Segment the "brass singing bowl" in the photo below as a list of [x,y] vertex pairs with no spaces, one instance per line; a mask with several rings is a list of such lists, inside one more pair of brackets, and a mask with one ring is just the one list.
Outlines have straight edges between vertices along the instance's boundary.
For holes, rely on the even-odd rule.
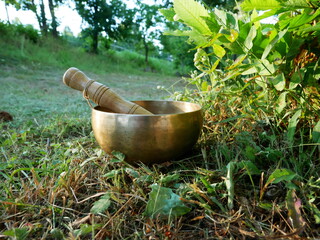
[[105,152],[110,153],[114,151],[122,152],[126,156],[125,161],[132,163],[142,162],[146,164],[157,163],[176,159],[189,151],[198,140],[203,124],[203,119],[201,107],[198,104],[186,102],[172,101],[136,101],[134,102],[156,115],[121,114],[111,112],[99,106],[92,109],[92,126],[95,138],[100,146]]

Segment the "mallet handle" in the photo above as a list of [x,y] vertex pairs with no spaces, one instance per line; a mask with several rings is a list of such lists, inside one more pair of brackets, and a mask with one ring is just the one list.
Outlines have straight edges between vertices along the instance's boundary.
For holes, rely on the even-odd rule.
[[100,83],[94,81],[87,77],[83,72],[76,68],[73,67],[68,69],[65,73],[63,77],[63,82],[68,86],[72,88],[83,92],[85,96],[86,96],[99,106],[107,108],[117,113],[138,114],[153,115],[152,113],[138,105],[134,103],[128,101],[124,99],[117,94],[106,86]]

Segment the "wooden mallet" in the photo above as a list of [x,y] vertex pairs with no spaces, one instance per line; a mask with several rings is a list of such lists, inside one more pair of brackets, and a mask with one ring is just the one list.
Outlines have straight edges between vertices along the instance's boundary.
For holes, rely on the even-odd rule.
[[102,107],[106,108],[116,113],[135,114],[153,115],[152,113],[138,105],[132,102],[126,100],[121,97],[109,88],[108,87],[89,78],[81,71],[77,68],[71,67],[65,73],[63,77],[63,82],[68,86],[72,88],[83,92],[84,97],[91,100],[95,103]]

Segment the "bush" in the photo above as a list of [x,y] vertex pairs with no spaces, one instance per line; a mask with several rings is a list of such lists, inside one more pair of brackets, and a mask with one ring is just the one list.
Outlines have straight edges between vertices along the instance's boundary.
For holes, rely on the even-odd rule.
[[33,43],[37,43],[39,41],[40,37],[39,31],[33,28],[33,26],[29,24],[28,25],[18,24],[9,24],[2,22],[0,22],[0,32],[1,36],[5,36],[9,38],[16,38],[20,36],[22,36],[27,39],[33,42]]

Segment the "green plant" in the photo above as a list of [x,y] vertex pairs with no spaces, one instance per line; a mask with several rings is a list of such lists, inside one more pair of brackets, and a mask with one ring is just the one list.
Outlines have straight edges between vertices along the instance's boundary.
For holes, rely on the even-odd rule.
[[[297,2],[276,1],[258,2],[247,0],[241,5],[243,10],[253,10],[249,19],[245,13],[242,18],[233,13],[222,11],[218,9],[209,12],[197,2],[191,0],[185,1],[175,0],[174,8],[161,11],[171,21],[175,20],[183,23],[190,28],[184,31],[178,30],[169,33],[179,36],[188,36],[190,42],[196,45],[194,59],[195,67],[201,72],[194,72],[190,81],[198,87],[199,98],[206,109],[212,109],[212,102],[222,100],[222,96],[231,103],[241,106],[241,115],[256,118],[262,118],[266,117],[273,118],[277,125],[288,131],[287,140],[292,145],[294,141],[294,135],[301,126],[311,127],[316,125],[319,120],[320,109],[319,88],[318,80],[320,71],[318,67],[319,60],[317,56],[319,51],[318,33],[319,19],[319,9],[316,0],[309,4],[304,0],[302,5]],[[261,24],[259,20],[275,14],[279,14],[279,21],[275,24]],[[256,10],[270,10],[259,17]]]

